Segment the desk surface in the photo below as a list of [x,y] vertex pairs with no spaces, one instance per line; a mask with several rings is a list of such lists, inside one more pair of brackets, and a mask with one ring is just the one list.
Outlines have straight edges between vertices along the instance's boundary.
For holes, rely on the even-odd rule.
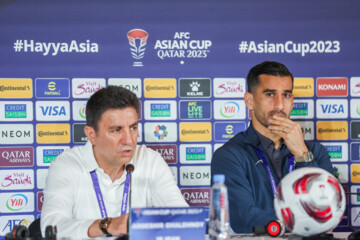
[[[255,236],[252,234],[233,234],[235,235],[231,235],[230,239],[233,240],[239,239],[244,240],[275,240],[288,239],[290,235],[291,234],[287,234],[281,237],[277,238],[273,238],[269,236]],[[333,236],[338,239],[342,239],[346,240],[348,236],[349,234],[350,236],[350,232],[332,232]],[[297,240],[296,237],[294,240],[296,239]]]

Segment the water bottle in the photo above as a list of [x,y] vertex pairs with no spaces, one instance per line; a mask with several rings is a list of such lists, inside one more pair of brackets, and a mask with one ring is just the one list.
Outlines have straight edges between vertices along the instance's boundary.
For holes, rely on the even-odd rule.
[[217,174],[213,176],[213,181],[214,183],[211,190],[210,210],[209,223],[209,228],[208,232],[209,236],[209,239],[214,240],[224,240],[229,239],[229,217],[228,202],[228,198],[227,189],[224,183],[225,181],[225,175],[221,174]]

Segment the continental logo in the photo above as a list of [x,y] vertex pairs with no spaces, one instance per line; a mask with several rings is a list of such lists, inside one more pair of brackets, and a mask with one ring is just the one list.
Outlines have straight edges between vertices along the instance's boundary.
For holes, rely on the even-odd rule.
[[180,141],[188,142],[199,141],[211,141],[212,135],[211,127],[211,123],[209,122],[191,122],[187,123],[180,123]]
[[312,78],[294,78],[294,84],[293,91],[293,95],[297,97],[313,97],[314,95],[314,79]]
[[177,93],[176,86],[176,79],[149,79],[149,78],[144,80],[144,96],[147,98],[175,98]]
[[348,122],[346,121],[318,121],[317,124],[317,139],[320,140],[347,140],[348,138]]
[[69,143],[70,141],[70,125],[68,124],[37,124],[36,129],[37,143]]
[[33,96],[32,79],[8,79],[2,78],[4,79],[0,79],[0,98],[32,98]]
[[351,167],[351,182],[354,183],[360,183],[360,164],[352,164]]

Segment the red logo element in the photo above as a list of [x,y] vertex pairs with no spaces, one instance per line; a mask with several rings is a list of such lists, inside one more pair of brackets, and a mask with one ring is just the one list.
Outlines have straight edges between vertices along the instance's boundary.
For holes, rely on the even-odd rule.
[[191,206],[209,206],[210,202],[210,189],[208,188],[200,188],[196,189],[181,189],[181,192],[183,196],[187,203]]
[[323,97],[328,96],[347,96],[348,94],[348,79],[346,78],[317,78],[317,96]]
[[173,164],[177,162],[177,146],[175,145],[147,145],[147,147],[152,149],[160,153],[161,155],[168,164]]
[[30,185],[32,184],[32,180],[30,176],[25,174],[26,173],[16,173],[18,172],[6,176],[1,182],[1,186],[5,188],[13,185]]
[[44,195],[43,192],[38,192],[37,195],[37,209],[40,213],[41,212],[43,204],[44,199]]
[[29,166],[33,166],[34,164],[34,151],[32,147],[12,147],[8,148],[0,148],[0,166],[3,167],[10,167]]
[[283,208],[282,210],[281,208],[281,213],[284,220],[285,224],[289,229],[289,230],[293,230],[294,224],[294,218],[293,214],[289,208]]
[[140,61],[138,61],[144,57],[145,49],[145,45],[146,45],[149,34],[145,31],[141,29],[132,29],[134,30],[130,30],[127,34],[127,37],[129,41],[131,53],[133,58],[136,60],[133,64],[133,66],[143,66],[143,63]]
[[313,174],[307,174],[303,176],[303,177],[299,179],[294,183],[293,187],[295,194],[307,194],[308,192],[308,184],[315,179],[321,175],[319,173],[315,173]]

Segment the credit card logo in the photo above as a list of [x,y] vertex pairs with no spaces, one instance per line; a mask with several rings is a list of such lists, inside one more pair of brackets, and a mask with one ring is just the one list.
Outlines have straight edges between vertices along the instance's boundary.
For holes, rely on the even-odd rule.
[[180,163],[185,164],[197,164],[202,163],[200,164],[207,163],[211,163],[212,149],[210,144],[184,144],[180,144]]
[[32,121],[33,119],[33,103],[31,102],[10,101],[1,101],[0,104],[0,121],[14,122],[14,121],[18,122],[19,121]]
[[312,100],[306,100],[300,99],[302,100],[294,100],[294,103],[293,108],[290,114],[291,119],[312,119],[314,116],[314,101]]
[[148,120],[176,120],[177,116],[177,106],[176,101],[145,101],[144,104],[144,109],[145,119]]

